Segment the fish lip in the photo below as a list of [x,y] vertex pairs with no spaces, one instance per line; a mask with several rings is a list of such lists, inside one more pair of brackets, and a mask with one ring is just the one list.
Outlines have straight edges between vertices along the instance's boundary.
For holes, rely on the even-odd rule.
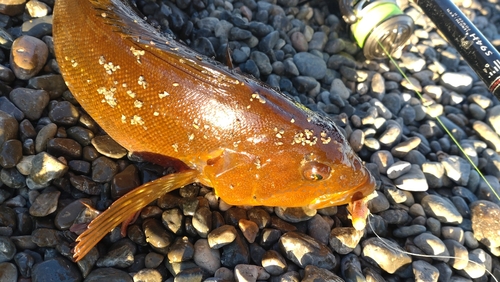
[[[329,207],[338,206],[351,203],[357,200],[369,197],[373,192],[376,188],[376,183],[375,179],[365,166],[364,168],[363,166],[364,178],[358,185],[348,190],[344,191],[340,193],[333,193],[321,196],[313,200],[308,206],[309,208],[318,209]],[[332,202],[327,200],[326,199],[330,198],[336,198],[336,200]]]

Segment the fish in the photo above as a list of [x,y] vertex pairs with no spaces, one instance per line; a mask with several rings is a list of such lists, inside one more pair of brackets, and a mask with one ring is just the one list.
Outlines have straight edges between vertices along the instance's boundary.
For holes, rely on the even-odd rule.
[[80,260],[112,229],[164,194],[188,184],[197,182],[214,189],[217,196],[230,205],[255,206],[304,207],[316,209],[348,204],[354,228],[361,229],[365,228],[367,213],[367,200],[375,188],[375,180],[346,140],[331,118],[312,111],[281,92],[248,75],[238,72],[195,52],[170,36],[160,33],[136,13],[134,6],[123,0],[56,0],[53,13],[53,38],[56,58],[62,75],[70,91],[82,107],[100,126],[107,134],[130,152],[152,163],[175,166],[177,171],[140,186],[118,199],[106,210],[92,221],[84,232],[78,236],[74,250],[74,261]]

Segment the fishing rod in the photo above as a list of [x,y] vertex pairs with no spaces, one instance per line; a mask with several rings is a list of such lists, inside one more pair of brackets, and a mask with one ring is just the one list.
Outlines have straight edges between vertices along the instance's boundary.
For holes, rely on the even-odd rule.
[[[490,92],[500,100],[500,53],[451,0],[412,0],[432,21],[437,28],[462,56],[470,66],[487,86]],[[387,0],[370,1],[364,0],[359,1],[351,0],[339,0],[339,5],[344,21],[351,25],[351,30],[357,43],[363,50],[365,57],[369,59],[385,58],[387,53],[392,54],[403,46],[410,37],[414,29],[413,20],[402,12],[395,1]]]

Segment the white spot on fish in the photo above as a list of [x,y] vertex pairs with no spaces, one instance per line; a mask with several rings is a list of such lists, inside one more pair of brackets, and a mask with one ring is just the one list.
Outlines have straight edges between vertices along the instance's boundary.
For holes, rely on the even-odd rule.
[[160,99],[162,99],[170,95],[167,91],[163,91],[163,93],[159,93],[158,95]]

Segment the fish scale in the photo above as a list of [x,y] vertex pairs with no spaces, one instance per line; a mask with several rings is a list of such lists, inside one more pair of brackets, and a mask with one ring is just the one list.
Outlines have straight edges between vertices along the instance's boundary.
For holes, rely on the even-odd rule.
[[311,111],[280,92],[248,76],[234,72],[193,51],[170,38],[160,34],[135,14],[128,3],[117,0],[58,0],[54,8],[53,32],[55,51],[61,72],[71,92],[81,105],[110,136],[128,150],[151,162],[175,164],[178,172],[145,184],[119,199],[91,223],[86,231],[80,235],[75,251],[75,259],[80,259],[109,231],[162,194],[193,182],[200,182],[215,189],[215,193],[229,204],[319,208],[346,204],[350,204],[354,227],[364,228],[367,211],[366,201],[375,188],[374,180],[331,119]]

